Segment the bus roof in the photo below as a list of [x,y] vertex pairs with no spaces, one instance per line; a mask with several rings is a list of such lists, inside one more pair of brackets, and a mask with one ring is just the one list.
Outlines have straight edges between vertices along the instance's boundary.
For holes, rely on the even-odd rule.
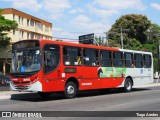
[[[78,47],[89,48],[99,49],[106,50],[118,51],[127,52],[136,53],[149,54],[153,54],[150,52],[142,51],[134,50],[122,49],[114,47],[99,46],[94,45],[90,44],[86,44],[74,43],[65,41],[55,40],[51,40],[37,39],[27,39],[30,40],[36,40],[40,41],[41,45],[42,43],[43,45],[48,43],[61,45],[70,46]],[[16,43],[24,41],[28,41],[27,40],[24,40],[20,41],[16,42]]]
[[69,46],[79,47],[88,48],[102,49],[115,51],[119,51],[119,48],[110,47],[102,46],[98,46],[90,44],[83,44],[68,42],[64,41],[52,40],[46,40],[40,39],[42,40],[38,40],[43,44],[50,43],[62,45]]

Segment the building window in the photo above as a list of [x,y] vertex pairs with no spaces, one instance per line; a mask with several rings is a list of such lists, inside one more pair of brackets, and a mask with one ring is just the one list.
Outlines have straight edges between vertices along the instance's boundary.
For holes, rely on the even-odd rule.
[[29,26],[29,19],[27,19],[27,26]]
[[45,31],[48,32],[49,31],[49,27],[47,26],[45,26]]
[[30,22],[30,26],[34,27],[34,20],[31,20]]
[[21,17],[19,15],[19,25],[21,21]]
[[34,33],[30,33],[31,39],[34,39]]
[[13,20],[15,20],[15,14],[13,14]]
[[24,33],[22,30],[22,38],[23,40]]
[[41,30],[43,30],[43,24],[41,24]]
[[15,35],[15,30],[13,30],[13,35]]
[[22,26],[23,24],[23,16],[22,18]]
[[38,29],[42,29],[42,24],[38,22],[37,23],[37,27]]
[[41,35],[39,34],[37,34],[37,39],[41,39]]
[[27,39],[29,39],[29,37],[30,33],[27,33]]

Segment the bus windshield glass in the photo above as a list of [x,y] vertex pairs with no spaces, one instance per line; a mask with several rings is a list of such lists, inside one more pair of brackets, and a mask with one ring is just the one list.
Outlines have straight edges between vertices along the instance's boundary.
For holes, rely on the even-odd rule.
[[[12,60],[11,73],[17,73],[32,72],[39,71],[41,68],[41,54],[39,48],[40,47],[34,46],[36,47],[32,46],[34,47],[26,47],[24,44],[25,48],[16,48],[14,47],[18,44],[14,45],[13,44],[12,56]],[[22,44],[21,42],[20,44]]]

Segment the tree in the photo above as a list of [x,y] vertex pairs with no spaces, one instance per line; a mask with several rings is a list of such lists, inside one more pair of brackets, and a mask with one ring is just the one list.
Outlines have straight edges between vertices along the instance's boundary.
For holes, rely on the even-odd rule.
[[147,36],[147,43],[150,44],[159,44],[160,43],[159,39],[160,41],[160,26],[156,24],[151,24],[151,25],[147,30],[145,33]]
[[160,43],[160,26],[156,24],[151,24],[151,25],[147,31],[145,33],[147,36],[147,44],[143,44],[143,50],[148,51],[153,53],[154,63],[154,71],[158,71],[158,63],[159,65],[158,60],[159,62],[158,57],[158,46]]
[[[147,17],[143,15],[131,14],[127,14],[122,16],[117,20],[116,21],[112,26],[112,27],[109,32],[112,33],[116,33],[114,34],[109,35],[109,39],[116,40],[120,41],[119,40],[121,36],[120,37],[121,30],[122,30],[124,38],[125,39],[126,37],[131,38],[135,38],[135,39],[140,41],[141,44],[145,43],[147,41],[147,37],[145,33],[144,33],[151,25],[151,21],[147,19]],[[116,35],[119,34],[118,36]],[[127,29],[127,33],[126,31]]]
[[95,38],[95,45],[105,46],[103,45],[105,45],[104,40],[101,36],[97,37],[96,35]]
[[127,42],[124,47],[125,47],[125,49],[137,50],[141,50],[142,49],[142,45],[139,41],[134,38],[129,38],[127,41]]
[[114,40],[111,40],[107,43],[109,43],[109,47],[116,47],[120,48],[122,46]]
[[2,16],[1,11],[2,13],[2,9],[0,9],[0,48],[4,47],[8,45],[10,43],[11,39],[10,37],[7,37],[7,33],[11,31],[11,30],[15,30],[17,28],[18,24],[17,25],[16,21],[14,21],[6,19],[4,18],[6,17]]

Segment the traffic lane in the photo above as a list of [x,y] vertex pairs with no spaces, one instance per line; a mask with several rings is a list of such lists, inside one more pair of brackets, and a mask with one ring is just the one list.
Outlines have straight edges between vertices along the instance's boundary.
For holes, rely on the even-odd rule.
[[[109,111],[116,110],[114,111],[133,110],[147,110],[143,108],[146,106],[153,108],[151,109],[149,110],[159,110],[160,108],[158,105],[160,100],[159,94],[160,94],[159,88],[148,88],[146,89],[134,89],[134,91],[129,93],[121,93],[119,90],[110,92],[105,94],[100,94],[100,92],[96,91],[85,92],[78,95],[77,98],[73,99],[64,99],[64,97],[60,94],[53,95],[51,98],[47,99],[41,99],[37,94],[33,93],[29,93],[14,95],[12,95],[11,100],[5,100],[0,102],[0,110],[13,110],[26,111],[24,110],[33,111],[62,111],[60,110],[67,111],[83,111],[87,110],[96,111]],[[151,107],[153,106],[156,108]]]

